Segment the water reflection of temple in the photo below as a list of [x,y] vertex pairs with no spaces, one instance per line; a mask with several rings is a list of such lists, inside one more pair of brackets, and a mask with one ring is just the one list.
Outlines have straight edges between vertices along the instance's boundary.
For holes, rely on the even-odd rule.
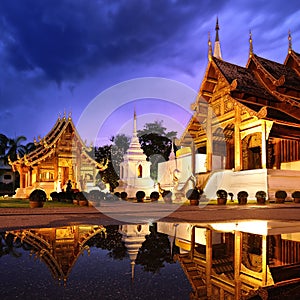
[[128,224],[126,225],[121,225],[119,231],[122,235],[122,240],[125,244],[130,259],[131,267],[131,275],[132,281],[134,278],[135,263],[139,250],[146,239],[146,235],[150,235],[149,224]]
[[15,239],[20,238],[21,241],[31,246],[31,255],[34,255],[46,264],[50,270],[54,278],[65,283],[72,269],[80,255],[86,250],[89,254],[89,247],[87,243],[88,240],[97,234],[102,234],[104,238],[106,235],[106,229],[101,225],[97,226],[93,225],[76,225],[72,226],[68,226],[55,228],[41,228],[12,231],[6,232],[14,235]]
[[189,280],[193,289],[190,299],[280,299],[300,296],[300,222],[264,221],[238,221],[231,223],[189,224],[184,222],[178,224],[158,222],[158,231],[174,237],[176,245],[180,247],[180,254],[176,256]]

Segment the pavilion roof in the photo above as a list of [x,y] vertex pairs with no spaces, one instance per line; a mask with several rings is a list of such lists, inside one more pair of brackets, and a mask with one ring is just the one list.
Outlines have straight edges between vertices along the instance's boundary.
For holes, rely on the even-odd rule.
[[54,125],[47,135],[43,138],[39,138],[39,140],[35,141],[36,149],[33,151],[25,155],[17,160],[9,163],[14,167],[18,165],[22,165],[31,166],[36,164],[55,154],[57,141],[61,138],[65,131],[69,129],[75,142],[76,140],[76,147],[82,148],[81,157],[87,159],[89,163],[93,164],[102,170],[103,165],[95,161],[89,154],[88,148],[82,140],[78,133],[70,116],[68,117],[65,116],[62,118],[59,117]]

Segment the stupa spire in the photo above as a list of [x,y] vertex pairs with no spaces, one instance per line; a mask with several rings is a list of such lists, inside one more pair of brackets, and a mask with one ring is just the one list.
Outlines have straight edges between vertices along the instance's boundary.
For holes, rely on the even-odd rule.
[[176,156],[174,149],[174,142],[172,139],[171,147],[171,151],[169,156],[169,160],[173,160],[177,157]]
[[250,29],[249,36],[249,57],[251,58],[253,55],[253,46],[252,33]]
[[137,128],[136,115],[136,111],[134,108],[134,122],[133,126],[134,124],[133,129],[133,136],[135,136],[136,138],[137,134]]
[[222,59],[221,50],[220,42],[219,37],[219,29],[220,29],[218,21],[218,16],[216,20],[216,25],[215,29],[216,33],[214,47],[214,51],[213,56],[219,59]]
[[288,36],[288,53],[290,54],[292,51],[292,39],[291,32],[289,29]]
[[208,58],[210,62],[212,59],[212,45],[210,37],[210,32],[208,32]]

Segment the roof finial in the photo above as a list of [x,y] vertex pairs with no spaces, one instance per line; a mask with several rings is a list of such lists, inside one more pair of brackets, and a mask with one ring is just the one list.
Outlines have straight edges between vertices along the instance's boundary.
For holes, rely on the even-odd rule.
[[218,18],[217,16],[215,29],[216,33],[216,36],[215,41],[219,41],[219,36],[218,32],[220,28],[219,29]]
[[288,36],[288,40],[289,44],[288,45],[288,53],[290,54],[292,51],[292,39],[291,32],[289,29]]
[[137,136],[137,131],[136,116],[136,111],[134,107],[134,125],[133,132],[133,136]]
[[219,58],[217,59],[222,59],[220,43],[219,38],[219,31],[220,27],[219,29],[218,16],[216,20],[216,25],[215,29],[216,33],[214,47],[214,54],[213,52],[214,57]]
[[212,44],[210,38],[210,32],[208,32],[208,58],[210,62],[212,59]]
[[250,29],[249,36],[249,57],[251,58],[253,55],[253,46],[252,33]]

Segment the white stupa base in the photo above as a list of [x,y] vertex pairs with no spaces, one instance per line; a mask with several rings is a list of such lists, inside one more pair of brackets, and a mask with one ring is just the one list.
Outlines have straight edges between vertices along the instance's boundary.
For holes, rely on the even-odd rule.
[[146,197],[150,197],[151,192],[156,191],[157,191],[157,187],[155,185],[154,181],[150,178],[135,178],[132,180],[128,180],[127,182],[123,181],[119,181],[119,185],[115,190],[115,192],[126,192],[128,196],[128,198],[135,198],[137,190],[138,191],[144,191],[146,195]]

